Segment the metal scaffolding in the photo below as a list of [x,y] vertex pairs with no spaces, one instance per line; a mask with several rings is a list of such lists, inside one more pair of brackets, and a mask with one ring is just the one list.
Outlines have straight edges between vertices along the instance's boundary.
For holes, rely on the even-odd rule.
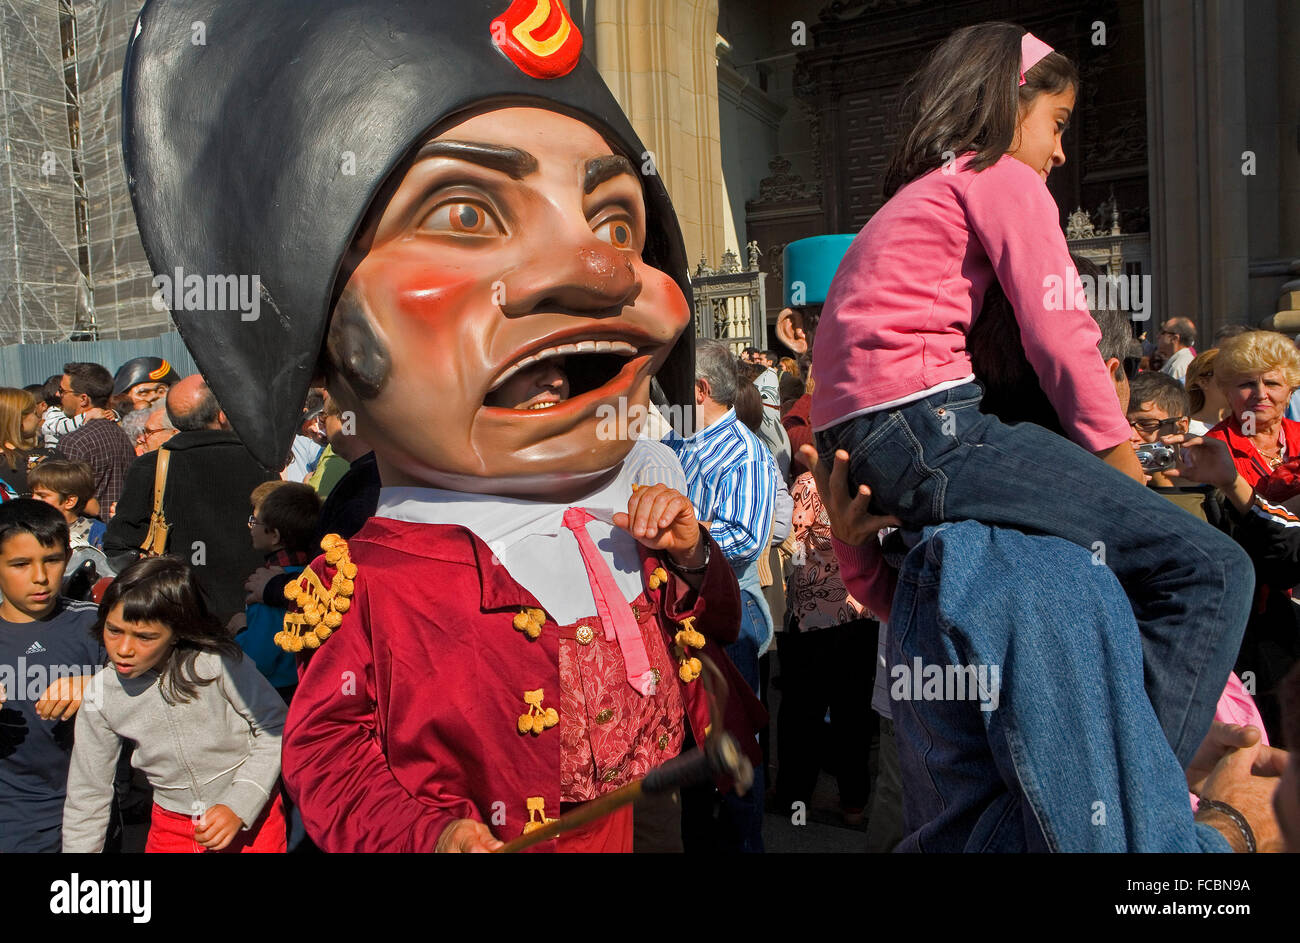
[[135,226],[121,155],[121,74],[125,51],[140,4],[139,0],[0,0],[0,182],[8,192],[0,202],[0,344],[126,339],[155,335],[169,328],[166,313],[153,309],[151,275]]

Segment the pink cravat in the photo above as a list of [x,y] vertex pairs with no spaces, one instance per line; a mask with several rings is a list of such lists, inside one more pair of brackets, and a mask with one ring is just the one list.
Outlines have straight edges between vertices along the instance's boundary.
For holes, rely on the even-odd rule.
[[587,522],[596,519],[583,508],[569,508],[563,515],[563,525],[572,531],[577,541],[586,568],[598,615],[604,624],[606,641],[617,641],[624,660],[626,673],[630,686],[642,696],[654,695],[656,684],[640,629],[607,564],[586,530]]

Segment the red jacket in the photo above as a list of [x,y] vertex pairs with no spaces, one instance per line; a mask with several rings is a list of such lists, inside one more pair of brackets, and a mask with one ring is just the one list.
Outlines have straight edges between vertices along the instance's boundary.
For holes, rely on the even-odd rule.
[[[522,736],[517,729],[525,689],[560,692],[558,627],[548,616],[538,638],[530,639],[512,622],[521,609],[541,607],[495,560],[490,549],[466,528],[373,518],[347,544],[357,571],[351,603],[340,626],[312,656],[295,694],[283,736],[283,776],[312,838],[327,851],[432,851],[443,829],[454,820],[468,817],[485,823],[504,841],[520,836],[529,818],[527,799],[544,796],[546,819],[560,815],[560,730]],[[668,647],[682,617],[696,615],[695,628],[709,639],[704,651],[724,670],[730,689],[724,724],[757,760],[754,732],[767,721],[766,713],[719,646],[738,636],[740,603],[737,579],[710,537],[710,564],[698,595],[674,574],[662,588],[645,592],[656,609],[662,644]],[[680,685],[694,736],[701,743],[710,720],[701,680],[685,684],[675,678],[663,681]],[[328,587],[335,570],[321,557],[311,565]],[[647,576],[665,561],[646,551],[643,562]],[[535,847],[553,852],[554,841]]]
[[792,481],[805,471],[810,471],[799,456],[799,449],[805,444],[815,445],[810,418],[812,394],[805,394],[794,402],[782,418],[782,423],[787,433],[790,443],[791,454],[790,477]]
[[[1205,436],[1220,439],[1227,444],[1238,471],[1253,488],[1257,488],[1262,480],[1269,477],[1273,471],[1257,450],[1252,440],[1240,432],[1240,420],[1230,415],[1213,427]],[[1284,417],[1281,421],[1287,459],[1300,457],[1300,424]]]

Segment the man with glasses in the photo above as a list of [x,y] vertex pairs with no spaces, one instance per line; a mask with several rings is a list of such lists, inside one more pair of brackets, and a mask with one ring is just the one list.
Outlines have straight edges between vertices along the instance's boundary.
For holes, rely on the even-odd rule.
[[133,443],[116,421],[116,415],[107,411],[113,387],[113,377],[102,365],[90,363],[70,363],[65,365],[59,390],[61,409],[70,418],[94,410],[98,411],[97,417],[86,421],[82,427],[62,437],[57,448],[58,455],[71,461],[85,462],[91,467],[95,478],[95,494],[101,519],[108,520],[124,484],[127,470],[136,457]]
[[[170,528],[166,551],[191,562],[215,615],[225,624],[234,614],[244,612],[243,580],[262,563],[262,554],[250,546],[246,523],[249,496],[259,484],[279,478],[259,465],[233,432],[220,403],[198,374],[173,383],[165,401],[167,416],[151,415],[144,430],[148,449],[130,467],[114,518],[109,523],[104,542],[106,555],[120,567],[136,557],[149,529],[159,455],[169,455],[162,509]],[[179,431],[164,437],[166,418]],[[165,453],[158,450],[166,440]]]
[[160,407],[149,414],[142,429],[135,440],[138,455],[143,455],[155,451],[178,431],[170,420],[164,407]]

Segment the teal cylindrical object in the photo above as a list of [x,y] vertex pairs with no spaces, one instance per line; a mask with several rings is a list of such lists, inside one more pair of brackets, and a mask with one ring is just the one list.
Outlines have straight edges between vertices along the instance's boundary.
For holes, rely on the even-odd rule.
[[783,304],[788,307],[799,307],[824,303],[831,282],[846,251],[854,238],[854,234],[835,234],[800,239],[787,244],[783,253]]

